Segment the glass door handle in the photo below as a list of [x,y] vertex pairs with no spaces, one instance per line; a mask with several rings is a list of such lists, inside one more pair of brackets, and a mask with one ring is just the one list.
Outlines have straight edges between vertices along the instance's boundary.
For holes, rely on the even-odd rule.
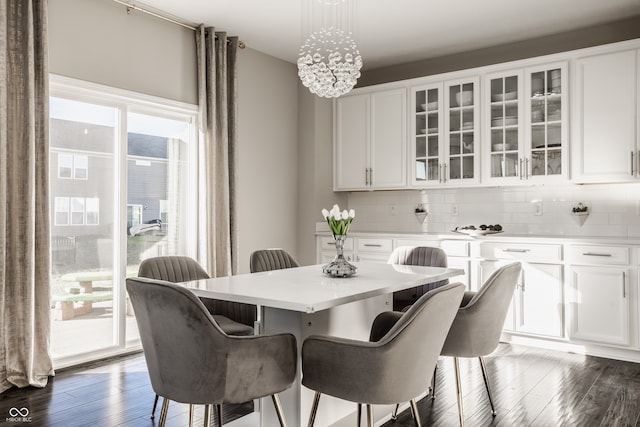
[[523,168],[523,160],[521,157],[519,160],[519,170],[520,180],[523,180],[524,178],[523,171],[522,166]]

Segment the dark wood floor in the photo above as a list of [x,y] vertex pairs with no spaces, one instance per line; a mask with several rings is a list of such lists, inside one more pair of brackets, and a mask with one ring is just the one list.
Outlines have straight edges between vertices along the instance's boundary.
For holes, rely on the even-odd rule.
[[[544,427],[567,426],[640,426],[640,364],[537,349],[521,346],[501,344],[494,354],[485,358],[492,385],[498,413],[495,418],[491,416],[485,389],[477,359],[460,359],[466,426],[536,426]],[[104,362],[99,362],[59,372],[45,389],[12,389],[0,395],[0,425],[27,425],[21,423],[5,422],[11,408],[28,408],[32,426],[79,427],[156,426],[159,412],[155,422],[149,418],[154,395],[150,385],[143,356],[139,354]],[[428,396],[417,403],[424,426],[457,426],[457,411],[452,363],[448,358],[442,358],[439,363],[436,398],[433,402]],[[183,426],[187,424],[187,405],[171,403],[167,426]],[[252,410],[252,404],[236,406],[225,405],[225,420],[229,420]],[[414,426],[410,413],[405,410],[396,422],[388,422],[385,427]],[[199,406],[196,412],[196,425],[202,425],[203,409]]]

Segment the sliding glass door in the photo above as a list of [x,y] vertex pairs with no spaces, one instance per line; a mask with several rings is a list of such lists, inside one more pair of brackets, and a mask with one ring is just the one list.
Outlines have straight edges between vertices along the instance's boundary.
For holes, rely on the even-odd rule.
[[56,366],[63,366],[123,351],[139,344],[135,315],[131,309],[125,292],[125,277],[136,275],[141,261],[148,257],[178,254],[193,255],[195,246],[195,164],[195,108],[134,94],[113,93],[108,89],[66,79],[52,78],[50,106],[50,176],[52,276],[52,351]]

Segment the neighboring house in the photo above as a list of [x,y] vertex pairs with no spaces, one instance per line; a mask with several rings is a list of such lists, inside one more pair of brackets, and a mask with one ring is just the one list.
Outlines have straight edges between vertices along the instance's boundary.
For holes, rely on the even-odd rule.
[[[63,273],[68,271],[98,268],[110,268],[112,264],[112,240],[115,209],[114,173],[113,166],[115,131],[113,127],[55,119],[51,119],[50,179],[52,259],[54,273]],[[153,227],[154,234],[162,236],[170,219],[167,201],[169,168],[168,155],[171,149],[180,149],[184,142],[155,136],[128,133],[127,190],[127,232],[132,226],[154,222],[162,222],[162,226]],[[129,252],[135,249],[136,245],[130,245]]]

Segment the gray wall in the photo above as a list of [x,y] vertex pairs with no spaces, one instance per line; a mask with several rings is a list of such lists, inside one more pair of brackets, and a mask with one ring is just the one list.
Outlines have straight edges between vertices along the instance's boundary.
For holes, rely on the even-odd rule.
[[640,16],[635,16],[624,20],[549,36],[446,56],[371,70],[364,71],[358,82],[358,87],[366,86],[460,70],[550,54],[632,39],[640,37]]

